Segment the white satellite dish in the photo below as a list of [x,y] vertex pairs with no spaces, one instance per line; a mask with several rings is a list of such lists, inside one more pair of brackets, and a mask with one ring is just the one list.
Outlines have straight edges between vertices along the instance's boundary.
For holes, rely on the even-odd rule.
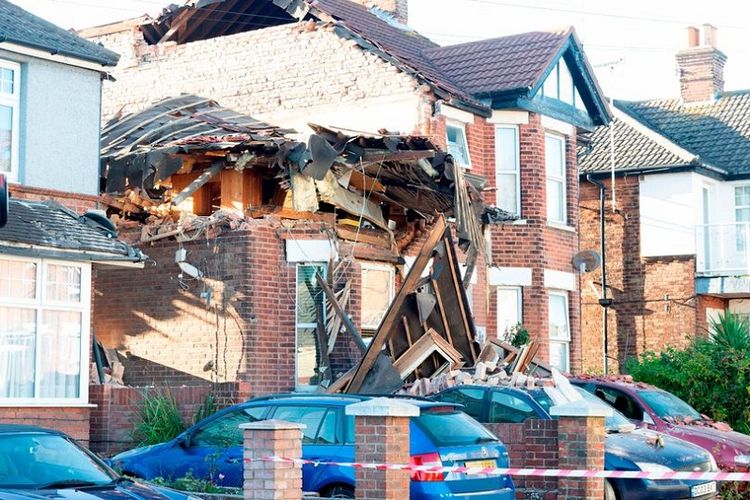
[[198,268],[189,263],[182,261],[184,262],[178,262],[178,266],[179,266],[182,272],[186,274],[192,278],[200,278],[204,275]]

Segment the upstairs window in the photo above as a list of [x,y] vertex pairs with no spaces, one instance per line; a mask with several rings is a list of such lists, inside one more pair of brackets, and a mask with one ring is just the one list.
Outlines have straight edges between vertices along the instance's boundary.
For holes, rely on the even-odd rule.
[[495,129],[496,187],[496,206],[513,214],[520,215],[521,210],[520,189],[520,171],[518,126],[497,125]]
[[553,223],[566,224],[566,182],[565,139],[561,136],[546,133],[545,140],[546,186],[547,196],[547,213],[548,221]]
[[20,93],[20,65],[7,61],[0,60],[0,173],[5,174],[10,181],[18,181],[18,149]]
[[446,135],[448,152],[453,158],[456,163],[463,168],[467,169],[471,168],[470,158],[468,144],[466,137],[465,128],[463,125],[447,123],[446,128]]

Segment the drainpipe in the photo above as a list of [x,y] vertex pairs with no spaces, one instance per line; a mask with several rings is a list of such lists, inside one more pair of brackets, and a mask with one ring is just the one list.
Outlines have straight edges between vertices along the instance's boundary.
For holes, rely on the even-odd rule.
[[600,240],[601,248],[600,250],[602,262],[601,268],[602,270],[602,295],[598,302],[603,308],[603,322],[602,327],[604,351],[603,355],[604,369],[604,376],[608,375],[608,309],[613,303],[612,299],[607,297],[606,270],[606,261],[605,214],[605,195],[606,191],[603,183],[595,179],[591,175],[587,175],[586,179],[593,184],[597,186],[599,190],[600,212]]

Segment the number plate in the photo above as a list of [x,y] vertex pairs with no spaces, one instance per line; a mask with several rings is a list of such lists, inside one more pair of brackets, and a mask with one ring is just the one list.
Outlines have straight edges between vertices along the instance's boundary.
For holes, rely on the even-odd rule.
[[465,462],[465,467],[478,468],[497,468],[496,461],[497,460],[492,459],[488,460],[483,460],[469,461]]
[[717,489],[716,482],[710,482],[701,484],[691,487],[691,496],[696,497],[716,492]]

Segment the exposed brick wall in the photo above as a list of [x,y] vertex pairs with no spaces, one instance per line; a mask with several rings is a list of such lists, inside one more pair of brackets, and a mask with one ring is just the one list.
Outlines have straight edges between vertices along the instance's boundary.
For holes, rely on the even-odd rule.
[[99,204],[99,199],[97,196],[75,193],[25,186],[18,184],[9,184],[10,197],[14,199],[36,201],[40,201],[53,200],[80,214],[84,213],[88,210],[98,208]]
[[[544,420],[533,419],[520,423],[505,423],[483,424],[501,440],[508,450],[511,467],[556,469],[559,465],[558,454],[558,422],[554,420]],[[517,489],[517,498],[527,498],[552,499],[557,498],[557,492],[558,486],[556,478],[528,477],[514,477],[513,481]]]
[[[159,393],[164,389],[154,388],[120,387],[109,385],[90,385],[89,390],[91,403],[97,406],[90,413],[90,448],[97,453],[107,457],[138,445],[134,438],[134,426],[145,395]],[[164,390],[163,394],[173,397],[181,413],[183,422],[188,426],[192,425],[196,413],[206,400],[208,395],[212,393],[217,409],[246,400],[250,397],[247,384],[229,383],[212,385],[173,387]]]
[[[558,437],[559,465],[561,469],[571,469],[604,470],[604,463],[606,434],[603,417],[560,417],[558,424]],[[560,478],[558,482],[560,497],[573,500],[598,500],[604,497],[604,483],[602,479],[566,478]]]
[[728,299],[717,297],[702,295],[697,296],[696,317],[696,333],[699,335],[707,335],[709,331],[709,325],[707,319],[707,308],[725,310],[729,307],[729,303]]
[[345,40],[333,33],[332,28],[308,23],[290,24],[178,45],[171,43],[147,45],[137,28],[92,38],[120,54],[121,58],[113,72],[116,82],[105,82],[103,89],[103,115],[105,122],[120,111],[127,112],[143,109],[158,99],[188,93],[209,97],[230,108],[256,116],[281,110],[310,111],[310,120],[314,120],[315,108],[328,104],[354,103],[362,100],[413,92],[418,85],[416,81],[374,55],[356,48],[354,42]]
[[86,446],[89,444],[89,417],[91,409],[87,407],[1,407],[0,412],[0,423],[12,424],[31,425],[62,431]]
[[[607,285],[614,302],[608,314],[608,346],[610,371],[616,373],[628,357],[639,355],[646,351],[659,351],[669,345],[677,347],[685,346],[698,329],[694,287],[695,261],[694,256],[680,256],[657,258],[641,258],[640,253],[639,177],[617,178],[617,213],[612,213],[609,180],[604,181],[608,189],[605,215],[606,233]],[[601,372],[603,367],[602,307],[597,303],[598,298],[590,284],[597,290],[601,290],[601,269],[583,275],[582,302],[583,370],[589,372]],[[597,187],[587,182],[581,182],[581,248],[600,250],[599,192]]]
[[[409,433],[410,420],[406,417],[380,416],[357,416],[355,419],[356,435],[355,461],[363,463],[374,463],[398,464],[409,463],[409,439],[404,439]],[[402,499],[409,494],[409,475],[408,471],[356,468],[355,473],[356,486],[355,493],[355,498],[365,500],[393,500]]]

